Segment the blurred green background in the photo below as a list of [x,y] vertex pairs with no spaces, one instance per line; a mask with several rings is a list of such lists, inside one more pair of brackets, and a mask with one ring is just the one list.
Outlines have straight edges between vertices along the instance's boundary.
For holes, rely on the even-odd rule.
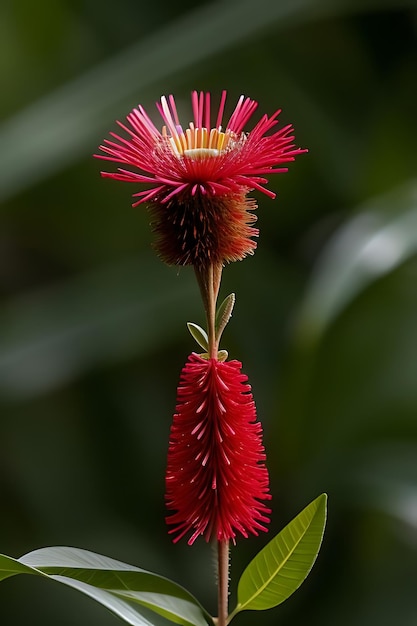
[[[152,112],[159,95],[174,92],[184,119],[188,119],[190,90],[229,90],[229,107],[242,92],[260,102],[259,115],[283,107],[282,121],[294,123],[298,145],[310,148],[284,175],[271,179],[279,198],[274,202],[258,193],[260,240],[256,256],[226,268],[222,293],[237,292],[237,307],[222,342],[233,358],[241,359],[251,382],[264,428],[273,495],[273,516],[269,535],[240,541],[232,554],[232,607],[238,576],[253,555],[311,500],[324,490],[329,494],[329,524],[320,558],[305,585],[279,610],[239,615],[239,624],[343,626],[417,625],[417,185],[416,178],[417,98],[417,3],[403,0],[227,0],[211,3],[121,0],[116,4],[94,0],[3,0],[0,6],[0,416],[0,551],[15,556],[45,545],[71,545],[93,550],[169,576],[187,587],[215,613],[214,565],[209,545],[173,545],[165,532],[163,490],[167,442],[179,371],[194,346],[184,323],[204,321],[192,271],[164,267],[153,254],[146,210],[130,208],[133,186],[99,178],[100,163],[91,157],[107,133],[139,102]],[[0,623],[7,625],[111,626],[119,621],[92,601],[43,580],[22,577],[6,580],[0,587]]]

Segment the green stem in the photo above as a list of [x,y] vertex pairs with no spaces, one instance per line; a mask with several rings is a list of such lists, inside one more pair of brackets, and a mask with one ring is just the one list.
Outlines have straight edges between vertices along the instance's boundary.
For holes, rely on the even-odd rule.
[[218,339],[216,336],[215,322],[216,314],[217,299],[220,287],[222,268],[222,264],[211,264],[202,268],[195,268],[195,272],[200,289],[206,313],[207,323],[207,329],[209,348],[208,352],[210,357],[216,359],[218,350]]
[[[218,347],[220,337],[216,334],[216,316],[217,300],[220,287],[221,277],[223,268],[221,264],[211,264],[201,268],[195,267],[195,272],[200,289],[203,301],[207,319],[208,351],[210,358],[217,359]],[[217,626],[227,626],[228,612],[229,572],[229,541],[218,541],[217,546],[217,559],[218,567],[217,571],[218,589],[218,616],[215,622]]]

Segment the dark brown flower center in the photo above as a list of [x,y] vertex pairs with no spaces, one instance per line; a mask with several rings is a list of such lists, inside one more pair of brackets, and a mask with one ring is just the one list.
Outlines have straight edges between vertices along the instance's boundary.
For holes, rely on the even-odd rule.
[[255,215],[251,212],[257,208],[255,200],[246,198],[245,189],[241,193],[211,197],[198,191],[193,196],[190,191],[175,196],[166,203],[156,202],[150,204],[153,230],[156,234],[155,246],[162,259],[170,265],[191,265],[202,267],[215,263],[223,263],[242,259],[248,254],[252,254],[257,244],[251,239],[259,233],[252,225],[256,219]]

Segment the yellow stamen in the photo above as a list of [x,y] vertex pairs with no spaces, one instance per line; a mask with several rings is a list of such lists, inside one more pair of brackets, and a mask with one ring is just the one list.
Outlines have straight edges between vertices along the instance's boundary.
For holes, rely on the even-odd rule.
[[221,132],[220,128],[213,128],[209,131],[206,127],[196,128],[192,122],[184,132],[181,132],[176,135],[169,135],[166,125],[162,129],[162,136],[168,138],[173,153],[178,156],[184,155],[190,158],[200,159],[218,156],[229,144],[231,137],[230,133]]
[[186,130],[186,141],[187,149],[193,148],[194,147],[193,142],[193,134],[191,129],[189,128],[187,129]]
[[211,148],[215,145],[216,145],[216,142],[217,130],[213,128],[212,130],[211,128],[209,140],[208,147]]
[[218,134],[217,147],[219,150],[222,150],[226,135],[223,133],[219,132]]
[[182,149],[181,152],[183,152],[188,148],[188,144],[186,136],[183,132],[179,136],[179,141],[180,139]]

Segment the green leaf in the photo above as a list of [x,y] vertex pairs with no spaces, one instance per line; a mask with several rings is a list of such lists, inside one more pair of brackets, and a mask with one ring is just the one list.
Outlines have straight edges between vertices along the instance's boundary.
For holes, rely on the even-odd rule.
[[227,360],[228,356],[228,351],[226,350],[219,350],[217,356],[218,361],[223,362]]
[[216,313],[216,318],[215,322],[216,330],[216,336],[218,340],[231,317],[235,302],[236,298],[234,293],[231,293],[225,298],[219,307]]
[[32,568],[19,562],[18,560],[12,558],[5,555],[0,554],[0,581],[19,574],[34,574],[43,575],[41,571],[36,571]]
[[243,610],[264,610],[277,606],[288,598],[302,583],[311,569],[319,551],[325,527],[327,494],[321,494],[294,519],[255,557],[242,574],[238,586],[238,603],[230,617],[229,621],[239,612]]
[[182,626],[206,626],[211,619],[194,597],[182,587],[168,579],[142,569],[84,550],[66,547],[52,547],[34,551],[16,560],[0,554],[0,580],[22,573],[44,576],[78,590],[94,599],[126,622],[134,626],[141,626],[162,623],[160,616]]
[[189,331],[198,344],[205,350],[208,351],[209,346],[208,345],[208,336],[205,330],[196,324],[188,321],[187,326]]

